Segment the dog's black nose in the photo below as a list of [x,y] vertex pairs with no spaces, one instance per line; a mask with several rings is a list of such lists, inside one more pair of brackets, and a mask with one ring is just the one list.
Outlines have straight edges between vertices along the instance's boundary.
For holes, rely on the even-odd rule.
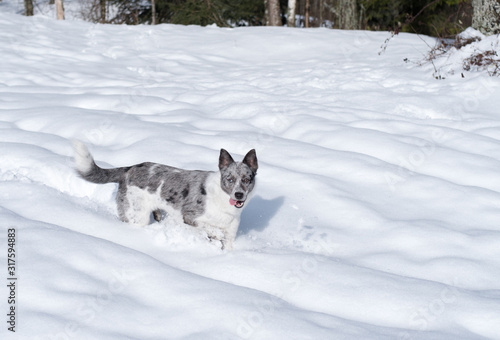
[[236,199],[240,200],[241,199],[245,196],[244,195],[242,192],[236,192],[235,195]]

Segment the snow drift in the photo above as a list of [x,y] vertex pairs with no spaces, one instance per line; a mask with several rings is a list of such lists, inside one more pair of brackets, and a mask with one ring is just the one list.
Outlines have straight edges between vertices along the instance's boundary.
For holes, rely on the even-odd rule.
[[[28,18],[3,12],[0,5],[0,218],[2,226],[0,256],[4,265],[4,286],[7,282],[8,229],[16,230],[16,333],[10,332],[3,318],[2,339],[469,339],[499,338],[500,330],[500,89],[497,80],[477,71],[466,77],[435,81],[430,64],[420,68],[404,62],[405,58],[421,58],[427,51],[426,43],[412,34],[399,34],[381,57],[377,53],[387,34],[323,29],[249,28],[229,29],[166,25],[137,27],[96,25],[78,21],[56,21],[42,16]],[[73,169],[71,139],[85,140],[101,166],[122,166],[151,161],[189,169],[215,170],[220,147],[240,156],[256,147],[260,166],[255,197],[245,209],[233,252],[223,252],[210,245],[194,228],[165,222],[140,229],[120,222],[116,216],[115,185],[95,185],[80,180]],[[9,305],[4,298],[2,315],[9,313]]]

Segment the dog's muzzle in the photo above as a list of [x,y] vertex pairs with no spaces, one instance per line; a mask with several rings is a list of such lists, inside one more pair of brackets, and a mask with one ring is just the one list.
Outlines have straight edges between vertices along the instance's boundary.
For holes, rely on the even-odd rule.
[[232,205],[236,207],[237,208],[242,208],[244,205],[245,201],[243,201],[233,200],[231,197],[229,200],[230,205]]

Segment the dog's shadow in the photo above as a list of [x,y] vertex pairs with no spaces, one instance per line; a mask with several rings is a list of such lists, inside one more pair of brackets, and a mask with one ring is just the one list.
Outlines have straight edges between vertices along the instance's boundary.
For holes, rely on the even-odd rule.
[[276,214],[284,202],[284,195],[270,200],[263,199],[261,196],[255,196],[249,203],[247,207],[242,212],[238,235],[245,235],[252,231],[263,231],[268,226],[270,221]]

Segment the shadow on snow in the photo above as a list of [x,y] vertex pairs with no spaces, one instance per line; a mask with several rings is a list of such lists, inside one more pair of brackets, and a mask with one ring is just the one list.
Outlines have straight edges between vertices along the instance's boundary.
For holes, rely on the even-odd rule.
[[255,196],[249,203],[248,205],[242,213],[241,220],[238,232],[238,235],[245,235],[253,230],[258,231],[263,231],[268,226],[270,221],[276,214],[284,202],[284,195],[270,200],[263,199],[261,196]]

